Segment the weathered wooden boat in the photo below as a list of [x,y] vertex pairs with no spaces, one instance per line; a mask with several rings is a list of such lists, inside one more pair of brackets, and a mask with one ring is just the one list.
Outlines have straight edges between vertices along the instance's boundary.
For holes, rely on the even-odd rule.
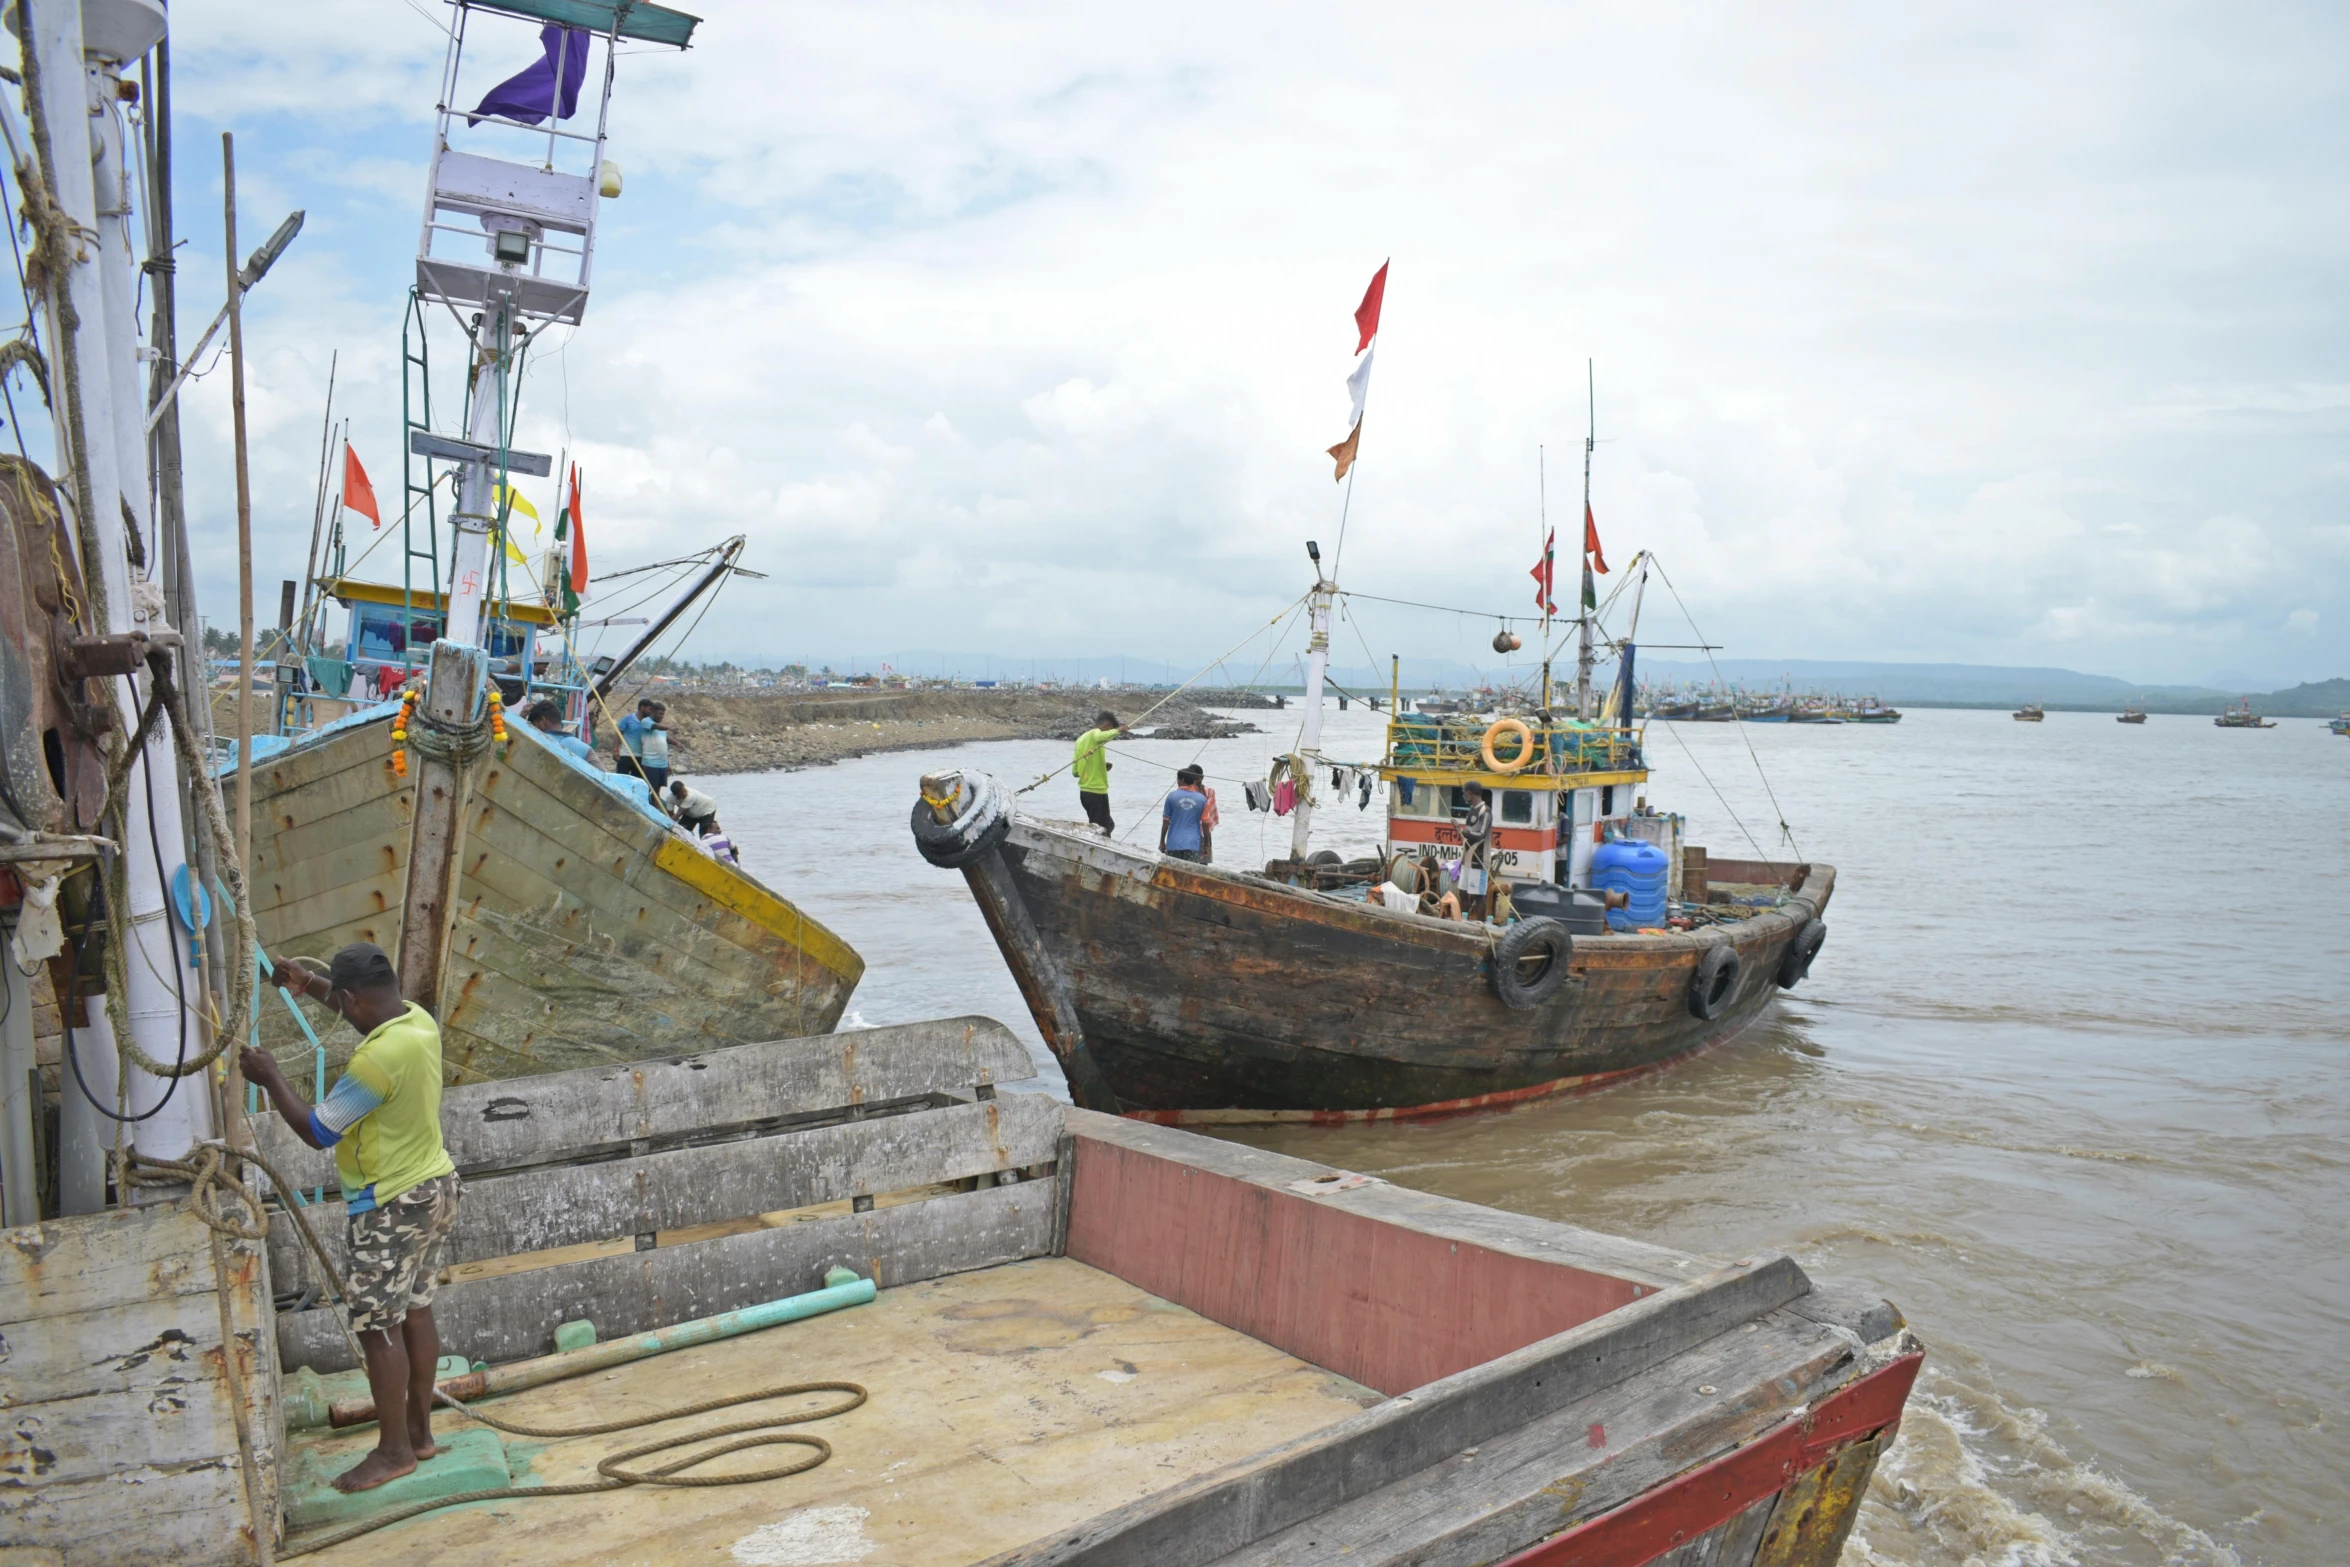
[[2215,717],[2214,722],[2217,727],[2240,729],[2268,729],[2277,727],[2275,721],[2267,720],[2252,710],[2249,698],[2241,698],[2237,704]]
[[2116,717],[2117,722],[2126,724],[2141,725],[2147,721],[2147,713],[2142,709],[2132,706]]
[[[443,1119],[467,1188],[435,1317],[453,1355],[529,1362],[532,1391],[461,1399],[524,1437],[442,1410],[439,1458],[377,1490],[346,1497],[325,1483],[375,1440],[344,1336],[318,1293],[324,1268],[276,1208],[265,1241],[220,1238],[178,1203],[14,1229],[0,1250],[15,1428],[0,1538],[81,1562],[255,1563],[275,1554],[382,1567],[565,1567],[634,1559],[1260,1567],[1341,1559],[1368,1564],[1770,1563],[1830,1567],[1923,1358],[1897,1309],[1766,1252],[1717,1261],[1411,1191],[1334,1168],[999,1090],[1034,1067],[1002,1025],[970,1017],[450,1090]],[[613,1450],[763,1414],[826,1455],[798,1474],[746,1484],[617,1487],[569,1495]],[[710,1318],[815,1289],[829,1276],[838,1310],[789,1325],[719,1337]],[[327,1158],[266,1127],[263,1155],[294,1183],[326,1178]],[[748,1393],[753,1401],[654,1433],[597,1431]],[[760,1401],[760,1388],[823,1379],[864,1395],[845,1412],[832,1391]],[[339,1268],[337,1205],[307,1215]],[[693,1347],[644,1359],[639,1334]],[[548,1354],[592,1325],[597,1348]]]
[[[1079,1104],[1180,1123],[1386,1118],[1452,1113],[1593,1088],[1723,1042],[1759,1018],[1779,990],[1802,982],[1821,948],[1836,875],[1827,865],[1713,860],[1682,841],[1683,819],[1649,809],[1647,765],[1630,719],[1634,656],[1626,642],[1606,726],[1543,715],[1482,721],[1398,713],[1379,763],[1333,779],[1318,749],[1323,621],[1332,584],[1315,591],[1316,632],[1300,751],[1276,765],[1296,792],[1291,856],[1253,873],[1111,842],[1083,824],[1017,818],[1003,785],[973,770],[926,777],[910,820],[917,847],[934,865],[961,870]],[[1355,865],[1307,848],[1317,791],[1347,785],[1367,801],[1370,774],[1386,782],[1387,850]],[[1638,843],[1652,882],[1639,907],[1602,908],[1618,847]],[[1469,786],[1488,792],[1492,838],[1481,868],[1461,858]]]
[[2033,722],[2043,722],[2046,714],[2040,706],[2033,704],[2025,704],[2011,715],[2016,721]]
[[1268,875],[1201,865],[1106,841],[1080,824],[1016,818],[987,857],[962,867],[1002,952],[1078,1093],[1093,1070],[1120,1112],[1181,1124],[1374,1119],[1449,1113],[1586,1090],[1726,1041],[1758,1019],[1781,987],[1801,981],[1818,949],[1835,877],[1832,867],[1712,859],[1704,868],[1706,903],[1725,920],[1693,930],[1578,936],[1507,971],[1505,983],[1544,986],[1553,963],[1564,976],[1536,1007],[1508,1006],[1494,984],[1503,930],[1379,906],[1352,892],[1293,885]]
[[[840,937],[734,864],[717,860],[654,804],[641,778],[603,773],[519,722],[507,742],[472,763],[438,1005],[451,1081],[471,1081],[686,1053],[725,1043],[822,1033],[835,1027],[863,970],[862,958]],[[395,707],[369,709],[255,758],[252,899],[265,950],[276,957],[325,956],[354,939],[399,947],[419,781],[394,764]],[[275,1004],[263,1013],[265,1045],[292,1047],[304,1041],[289,1012]]]

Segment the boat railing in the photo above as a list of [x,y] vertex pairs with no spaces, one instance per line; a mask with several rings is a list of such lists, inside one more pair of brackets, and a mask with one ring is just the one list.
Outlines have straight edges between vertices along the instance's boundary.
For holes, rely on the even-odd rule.
[[[1455,723],[1417,715],[1400,717],[1389,725],[1384,766],[1401,771],[1489,773],[1482,750],[1487,725],[1480,721]],[[1643,766],[1639,742],[1630,731],[1593,729],[1567,724],[1544,725],[1528,722],[1534,754],[1524,771],[1572,773],[1632,770]],[[1515,736],[1500,742],[1498,749],[1504,760],[1514,760]]]

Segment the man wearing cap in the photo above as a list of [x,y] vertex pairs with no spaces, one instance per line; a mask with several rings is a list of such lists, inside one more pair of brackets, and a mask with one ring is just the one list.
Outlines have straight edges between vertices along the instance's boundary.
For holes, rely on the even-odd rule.
[[327,975],[281,961],[270,976],[274,985],[323,1003],[365,1036],[324,1101],[314,1108],[291,1086],[273,1056],[251,1047],[240,1052],[241,1068],[301,1139],[314,1148],[333,1149],[345,1204],[350,1258],[346,1297],[378,1415],[379,1445],[333,1483],[346,1493],[370,1489],[414,1470],[418,1461],[436,1455],[429,1420],[440,1345],[431,1307],[461,1189],[441,1136],[442,1044],[436,1021],[423,1007],[403,999],[390,958],[372,943],[353,943],[335,954]]

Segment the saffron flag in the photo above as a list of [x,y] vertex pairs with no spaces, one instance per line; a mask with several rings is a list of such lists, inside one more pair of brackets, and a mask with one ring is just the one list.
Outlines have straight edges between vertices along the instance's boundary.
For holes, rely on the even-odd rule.
[[1546,618],[1556,614],[1555,593],[1555,529],[1547,534],[1541,557],[1530,573],[1538,586],[1534,602]]
[[347,509],[368,517],[377,529],[382,526],[379,506],[370,482],[352,447],[346,442],[342,505]]
[[1371,281],[1365,295],[1354,316],[1359,331],[1358,354],[1371,344],[1378,332],[1385,285],[1390,263],[1384,261]]
[[477,126],[484,117],[500,117],[534,125],[549,118],[568,119],[574,114],[588,61],[589,35],[585,28],[548,25],[541,29],[542,59],[492,88],[467,118],[469,126]]
[[1585,610],[1594,610],[1597,606],[1596,592],[1593,575],[1594,569],[1603,574],[1608,571],[1601,549],[1594,518],[1587,501],[1582,580],[1582,599]]
[[1335,481],[1343,481],[1358,455],[1361,423],[1359,417],[1348,435],[1343,441],[1327,449],[1327,454],[1336,461]]

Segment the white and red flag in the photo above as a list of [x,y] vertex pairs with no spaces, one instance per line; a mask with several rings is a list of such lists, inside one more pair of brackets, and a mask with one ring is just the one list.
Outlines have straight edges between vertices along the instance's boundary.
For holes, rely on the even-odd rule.
[[1347,379],[1351,402],[1349,433],[1341,442],[1326,450],[1336,463],[1335,480],[1343,481],[1356,460],[1362,423],[1389,265],[1384,261],[1372,279],[1354,316],[1358,331],[1358,363]]

